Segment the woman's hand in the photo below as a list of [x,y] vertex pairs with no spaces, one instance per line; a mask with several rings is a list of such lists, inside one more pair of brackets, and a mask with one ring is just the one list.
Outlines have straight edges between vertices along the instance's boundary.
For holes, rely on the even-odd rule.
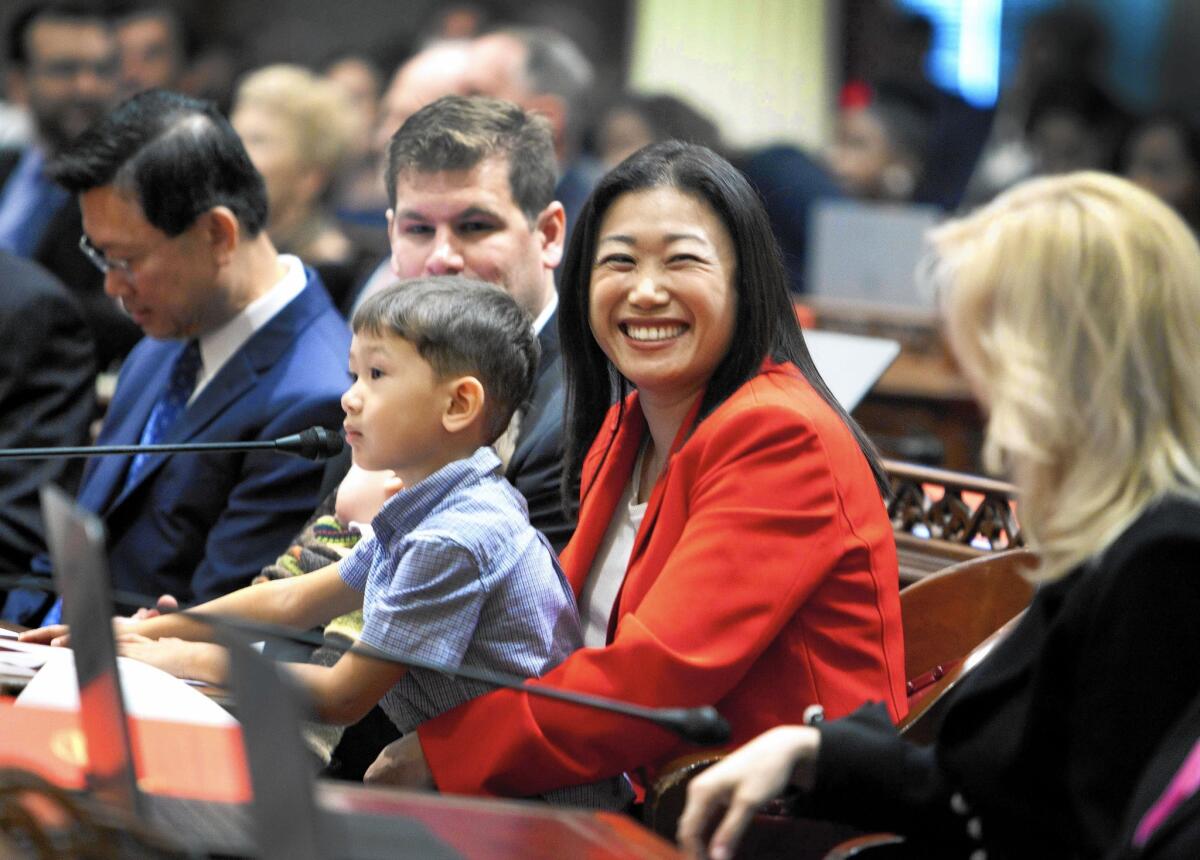
[[363,779],[364,783],[371,783],[401,787],[435,790],[436,786],[416,734],[410,733],[386,746],[365,773]]
[[[677,828],[677,840],[692,857],[710,857],[714,860],[727,860],[732,857],[745,829],[758,807],[781,794],[790,784],[806,789],[811,787],[819,740],[818,730],[805,726],[781,726],[766,732],[732,753],[691,781],[687,793],[687,802]],[[714,817],[722,812],[724,816],[712,836],[706,854],[704,840]]]

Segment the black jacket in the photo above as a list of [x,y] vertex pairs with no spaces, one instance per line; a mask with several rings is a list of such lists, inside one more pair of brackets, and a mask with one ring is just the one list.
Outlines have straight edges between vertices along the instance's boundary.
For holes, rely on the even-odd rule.
[[1062,579],[1040,588],[1022,622],[954,692],[934,746],[920,749],[899,739],[879,709],[867,708],[824,726],[813,800],[823,814],[872,829],[904,833],[922,856],[966,856],[983,846],[989,858],[1100,857],[1118,843],[1121,822],[1146,763],[1189,706],[1200,685],[1200,505],[1172,497],[1149,508],[1102,555]]
[[[113,361],[123,359],[141,336],[141,331],[123,311],[103,290],[103,276],[83,254],[78,245],[83,231],[79,203],[72,197],[51,218],[40,239],[32,259],[56,276],[75,296],[91,334],[98,368],[107,369]],[[0,152],[0,189],[4,186],[20,158],[20,151]]]

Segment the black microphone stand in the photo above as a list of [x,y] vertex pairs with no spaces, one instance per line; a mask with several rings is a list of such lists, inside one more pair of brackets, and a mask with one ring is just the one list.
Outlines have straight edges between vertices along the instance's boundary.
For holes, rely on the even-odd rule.
[[273,440],[229,442],[202,442],[169,444],[92,446],[37,448],[0,449],[0,460],[90,457],[99,456],[148,454],[241,452],[268,450],[290,454],[316,460],[336,456],[343,449],[344,441],[338,433],[323,427],[311,427],[299,433]]

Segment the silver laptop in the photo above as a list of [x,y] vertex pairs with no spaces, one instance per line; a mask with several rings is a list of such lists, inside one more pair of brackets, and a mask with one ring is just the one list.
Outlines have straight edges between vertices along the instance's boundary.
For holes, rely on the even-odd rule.
[[806,284],[817,301],[858,305],[887,306],[909,310],[933,310],[934,298],[918,289],[915,272],[925,250],[925,234],[941,219],[941,211],[933,206],[906,204],[887,204],[838,199],[815,201],[810,214]]

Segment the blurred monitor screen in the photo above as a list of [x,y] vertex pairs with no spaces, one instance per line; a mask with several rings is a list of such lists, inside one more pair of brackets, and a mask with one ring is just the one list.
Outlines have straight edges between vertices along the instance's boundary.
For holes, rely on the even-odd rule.
[[932,206],[868,203],[846,200],[817,200],[811,210],[807,281],[811,295],[820,302],[891,306],[913,310],[933,309],[934,297],[918,290],[915,277],[916,269],[924,251],[925,232],[938,223],[941,210]]

